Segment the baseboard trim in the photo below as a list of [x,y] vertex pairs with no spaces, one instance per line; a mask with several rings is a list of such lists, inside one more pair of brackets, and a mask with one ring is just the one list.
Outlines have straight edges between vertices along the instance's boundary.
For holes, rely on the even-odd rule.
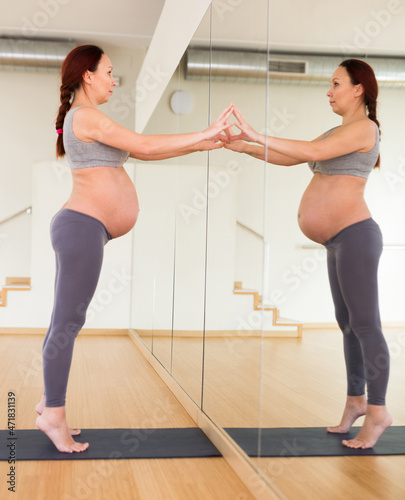
[[190,397],[171,375],[152,354],[145,345],[140,337],[134,331],[130,329],[129,336],[136,346],[160,377],[194,421],[203,431],[220,452],[230,466],[257,500],[286,500],[285,496],[273,485],[268,482],[266,478],[262,476],[248,456],[230,437],[224,430],[210,419]]
[[[339,325],[335,322],[321,322],[317,323],[303,323],[302,326],[304,331],[308,330],[325,329],[330,329],[339,330]],[[405,328],[405,322],[382,322],[382,329],[399,328]]]
[[203,337],[208,338],[262,338],[262,334],[264,338],[296,338],[300,336],[295,325],[293,330],[268,330],[264,331],[258,330],[206,330],[204,336],[202,330],[147,330],[133,329],[140,338],[163,337],[165,338],[169,337],[184,338],[202,339]]
[[[0,334],[7,335],[45,335],[47,331],[47,328],[36,328],[14,327],[0,327]],[[127,329],[95,329],[85,328],[80,331],[80,335],[111,336],[128,336],[129,330]]]

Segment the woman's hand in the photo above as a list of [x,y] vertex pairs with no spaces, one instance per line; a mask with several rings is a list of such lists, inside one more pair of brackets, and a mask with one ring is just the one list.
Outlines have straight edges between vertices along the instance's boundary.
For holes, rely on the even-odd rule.
[[240,141],[238,140],[253,142],[259,142],[260,134],[256,132],[250,124],[246,120],[240,110],[234,106],[233,113],[238,121],[235,125],[242,133],[236,135],[232,135],[230,139],[232,141]]
[[219,149],[224,147],[224,143],[221,141],[209,140],[205,140],[198,143],[194,146],[195,151],[201,151],[199,152],[206,151],[211,151],[209,150]]
[[242,153],[246,152],[246,149],[247,145],[244,141],[240,140],[235,140],[235,136],[230,129],[225,130],[225,135],[221,134],[220,139],[220,140],[223,144],[223,147],[229,150],[236,152]]
[[229,124],[227,120],[232,114],[235,106],[231,103],[207,129],[203,131],[204,139],[209,140],[216,142],[221,139],[221,135],[225,130],[225,132],[235,124],[233,123]]

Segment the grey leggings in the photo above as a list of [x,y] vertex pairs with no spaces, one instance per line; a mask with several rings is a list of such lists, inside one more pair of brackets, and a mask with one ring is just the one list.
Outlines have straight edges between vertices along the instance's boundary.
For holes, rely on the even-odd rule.
[[357,396],[365,394],[365,384],[367,384],[367,403],[374,405],[385,405],[385,398],[389,374],[389,351],[382,332],[379,312],[377,274],[379,260],[382,250],[382,235],[379,227],[373,219],[369,218],[349,226],[345,228],[324,244],[327,250],[327,258],[329,278],[335,309],[336,319],[343,334],[348,386],[348,396]]
[[46,407],[59,407],[65,405],[66,392],[73,351],[74,341],[84,323],[88,306],[95,292],[99,277],[103,260],[104,246],[111,238],[103,223],[91,216],[68,209],[62,209],[53,218],[51,224],[51,240],[56,256],[56,271],[54,297],[54,305],[50,325],[43,344],[43,367],[46,402]]

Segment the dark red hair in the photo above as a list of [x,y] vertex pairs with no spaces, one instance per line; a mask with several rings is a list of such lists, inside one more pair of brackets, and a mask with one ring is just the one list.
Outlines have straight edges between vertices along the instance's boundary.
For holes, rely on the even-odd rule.
[[[61,74],[60,101],[61,102],[55,124],[57,130],[63,129],[65,117],[71,106],[71,101],[75,91],[79,89],[82,83],[83,75],[87,70],[94,72],[97,68],[101,58],[104,53],[102,49],[94,45],[83,45],[75,48],[67,55],[62,65]],[[63,142],[63,134],[58,133],[56,148],[57,157],[63,157],[65,153]]]
[[[377,107],[378,85],[374,71],[370,65],[363,61],[355,59],[347,59],[340,64],[340,66],[345,68],[351,79],[351,83],[354,85],[362,84],[364,91],[364,103],[367,109],[369,118],[377,124],[380,134],[380,125],[377,119]],[[379,155],[376,164],[374,168],[380,166],[380,155]]]

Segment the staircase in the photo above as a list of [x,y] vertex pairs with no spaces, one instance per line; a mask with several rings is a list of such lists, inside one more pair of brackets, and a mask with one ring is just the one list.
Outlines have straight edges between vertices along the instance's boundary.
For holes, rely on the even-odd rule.
[[242,282],[234,282],[234,294],[239,295],[252,295],[254,302],[254,310],[261,311],[267,311],[272,312],[272,325],[282,327],[292,327],[296,332],[296,338],[302,338],[302,324],[296,321],[283,318],[279,317],[279,310],[274,306],[263,306],[262,302],[262,298],[257,291],[253,290],[243,289]]
[[6,307],[7,303],[7,293],[10,291],[26,291],[31,290],[31,278],[25,277],[7,277],[5,286],[1,289],[0,294],[0,307]]

